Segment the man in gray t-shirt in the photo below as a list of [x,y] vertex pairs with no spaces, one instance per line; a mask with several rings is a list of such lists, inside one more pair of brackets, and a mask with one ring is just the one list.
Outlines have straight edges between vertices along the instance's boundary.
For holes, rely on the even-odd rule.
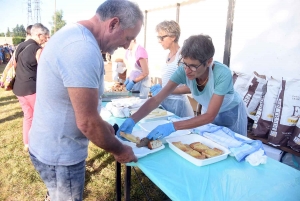
[[119,46],[127,49],[132,39],[136,38],[141,28],[143,21],[143,13],[136,4],[126,0],[108,0],[99,6],[93,18],[73,24],[67,25],[53,35],[44,49],[40,58],[38,68],[37,92],[34,116],[29,136],[29,151],[32,162],[46,185],[52,200],[82,200],[85,170],[85,162],[89,140],[101,148],[113,154],[116,160],[121,163],[138,161],[131,148],[121,143],[115,138],[113,127],[102,119],[99,114],[101,106],[101,97],[104,87],[104,64],[101,51],[112,54]]

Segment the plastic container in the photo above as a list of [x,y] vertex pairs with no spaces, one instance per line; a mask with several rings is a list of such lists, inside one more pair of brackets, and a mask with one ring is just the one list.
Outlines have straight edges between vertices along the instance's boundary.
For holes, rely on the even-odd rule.
[[[230,151],[226,148],[206,138],[196,134],[189,134],[191,135],[187,135],[171,138],[166,140],[168,143],[170,148],[176,153],[188,161],[192,163],[197,166],[203,166],[215,163],[223,160],[226,159]],[[181,150],[172,144],[172,142],[177,142],[180,141],[184,144],[190,144],[196,142],[200,142],[207,146],[211,148],[217,148],[225,152],[221,155],[205,159],[197,159]]]

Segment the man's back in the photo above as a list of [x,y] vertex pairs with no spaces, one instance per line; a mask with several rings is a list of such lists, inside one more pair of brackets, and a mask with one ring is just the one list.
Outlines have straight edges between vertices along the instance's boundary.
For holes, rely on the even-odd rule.
[[[38,69],[37,96],[34,117],[30,134],[30,151],[41,161],[50,165],[73,165],[85,159],[87,155],[87,148],[88,140],[77,127],[73,108],[69,97],[67,88],[72,87],[95,88],[99,89],[99,95],[103,94],[103,84],[104,66],[98,45],[94,37],[90,31],[77,23],[66,26],[54,35],[48,43],[40,57]],[[83,52],[88,52],[85,57],[82,57]]]

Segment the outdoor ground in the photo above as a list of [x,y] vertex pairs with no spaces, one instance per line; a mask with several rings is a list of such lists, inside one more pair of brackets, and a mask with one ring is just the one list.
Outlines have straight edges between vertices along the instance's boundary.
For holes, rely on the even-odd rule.
[[[5,91],[0,88],[0,201],[42,201],[46,193],[46,188],[31,163],[28,153],[23,151],[22,132],[22,123],[23,113],[16,97],[11,91]],[[88,157],[86,161],[86,179],[84,197],[84,201],[111,201],[116,200],[115,193],[115,161],[112,155],[90,143]],[[137,168],[137,171],[141,177],[139,180],[132,170],[132,181],[131,200],[136,201],[140,201],[147,200],[139,184],[141,181],[151,196],[152,201],[159,201],[166,200],[167,196],[158,188]],[[110,64],[106,64],[106,81],[111,81],[111,69]],[[0,75],[3,72],[5,65],[0,65]],[[123,167],[122,178],[124,178],[124,164]]]

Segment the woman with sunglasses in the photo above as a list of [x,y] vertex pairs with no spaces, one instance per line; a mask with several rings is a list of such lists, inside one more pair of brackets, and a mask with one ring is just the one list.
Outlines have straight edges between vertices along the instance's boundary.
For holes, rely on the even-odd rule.
[[179,67],[171,77],[169,81],[156,96],[151,98],[135,113],[130,118],[126,119],[122,126],[121,125],[120,130],[130,134],[136,123],[148,114],[155,108],[180,84],[186,84],[191,91],[195,100],[203,106],[202,114],[187,120],[168,123],[158,126],[150,132],[147,138],[154,139],[166,137],[177,130],[190,129],[210,123],[220,126],[226,127],[239,134],[246,135],[247,133],[247,116],[246,109],[242,100],[238,93],[234,91],[231,71],[227,66],[218,62],[212,60],[215,52],[211,37],[204,35],[196,35],[190,37],[185,41],[181,51],[181,55],[182,57],[179,62]]
[[[178,66],[178,62],[180,55],[181,49],[178,42],[180,35],[180,29],[179,24],[172,20],[170,21],[164,21],[160,23],[156,26],[156,30],[158,34],[157,38],[159,42],[165,50],[169,50],[168,54],[161,69],[161,83],[155,85],[150,88],[152,95],[153,96],[157,95],[160,90],[166,85],[170,78],[173,73],[177,70]],[[171,112],[180,117],[194,116],[194,113],[186,94],[190,92],[189,88],[184,85],[180,84],[170,95],[165,98],[161,104],[166,110]]]

